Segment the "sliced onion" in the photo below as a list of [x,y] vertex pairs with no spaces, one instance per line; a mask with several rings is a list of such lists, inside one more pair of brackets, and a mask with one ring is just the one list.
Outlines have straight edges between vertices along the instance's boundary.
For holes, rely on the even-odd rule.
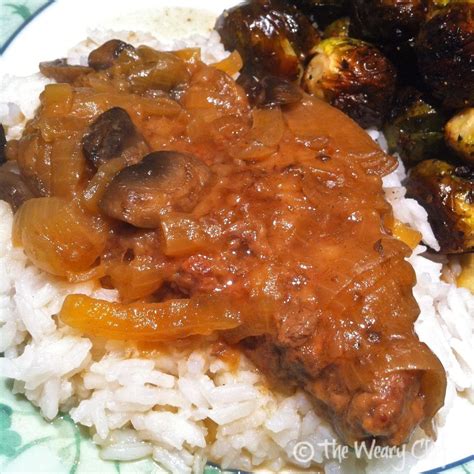
[[234,50],[231,54],[219,62],[212,65],[214,67],[226,73],[231,76],[235,75],[237,73],[242,69],[243,65],[243,61],[238,51]]
[[187,214],[175,213],[169,213],[160,218],[161,227],[164,239],[163,251],[166,256],[181,256],[190,254],[202,248],[206,245],[206,235],[201,228],[198,222],[191,216]]
[[36,266],[54,275],[61,276],[66,276],[71,273],[78,273],[88,271],[100,256],[105,246],[108,228],[102,221],[83,212],[75,202],[71,202],[55,197],[29,199],[23,204],[15,216],[13,231],[13,240],[15,245],[23,247],[26,254]]
[[194,63],[198,61],[201,61],[201,49],[199,48],[186,48],[179,50],[171,52],[179,58],[186,62]]
[[339,110],[331,106],[325,102],[314,97],[305,96],[302,102],[289,107],[285,110],[284,117],[289,128],[298,139],[302,140],[323,137],[328,140],[328,149],[343,160],[350,163],[354,162],[362,168],[369,174],[384,176],[392,171],[397,165],[396,160],[382,151],[375,141],[351,119]]
[[130,262],[121,262],[113,265],[107,270],[107,274],[110,276],[113,286],[118,290],[123,301],[132,301],[149,296],[160,288],[163,282],[163,272],[161,268],[154,263],[152,258],[148,258],[145,256],[137,256]]
[[58,138],[52,143],[51,156],[51,194],[58,197],[71,198],[76,194],[79,184],[84,176],[86,164],[81,149],[80,140],[73,136],[65,138]]
[[70,84],[62,83],[57,84],[50,84],[46,85],[44,90],[40,96],[41,103],[43,107],[43,114],[47,116],[64,115],[69,113],[72,107],[73,95],[73,89]]
[[95,266],[83,272],[66,272],[67,280],[71,283],[78,283],[87,281],[92,280],[98,280],[106,275],[106,270],[105,266],[101,263],[101,264]]
[[[229,297],[215,295],[207,296],[196,296],[189,299],[174,299],[159,303],[143,303],[123,304],[94,299],[84,295],[68,295],[58,316],[64,323],[83,332],[110,339],[148,341],[170,341],[196,335],[210,335],[215,332],[228,332],[233,341],[252,335],[263,334],[270,330],[270,306],[262,313],[258,304],[252,302],[232,301]],[[232,332],[242,327],[246,328],[241,332]]]
[[279,107],[269,109],[254,109],[252,114],[253,118],[253,124],[247,135],[242,138],[230,152],[233,157],[248,161],[257,161],[265,159],[274,153],[278,151],[278,146],[283,136],[284,130],[284,124],[282,114]]
[[100,166],[97,172],[89,182],[83,193],[82,205],[92,213],[99,213],[98,203],[102,197],[107,187],[117,173],[127,166],[126,158],[120,157],[119,158],[115,158],[107,162]]
[[359,378],[365,387],[370,387],[374,380],[378,380],[395,372],[408,371],[421,372],[421,392],[425,394],[425,417],[430,420],[439,409],[443,406],[446,389],[446,378],[445,371],[440,361],[425,344],[421,343],[416,336],[405,339],[390,341],[385,346],[381,345],[378,351],[374,351],[361,368],[353,367],[354,377]]
[[285,128],[281,111],[279,107],[268,109],[255,109],[253,112],[253,124],[251,132],[252,138],[256,141],[260,142],[264,145],[270,147],[278,145],[283,137],[284,129]]

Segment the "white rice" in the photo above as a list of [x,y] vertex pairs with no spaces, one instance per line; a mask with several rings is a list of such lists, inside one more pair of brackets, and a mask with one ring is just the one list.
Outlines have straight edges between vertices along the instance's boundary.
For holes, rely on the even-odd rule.
[[[353,455],[341,463],[325,458],[321,441],[336,438],[331,428],[316,415],[306,394],[299,390],[290,396],[268,391],[263,377],[244,356],[237,370],[232,371],[227,364],[212,354],[210,349],[175,349],[165,352],[142,353],[133,344],[93,340],[59,324],[55,316],[67,294],[80,293],[113,301],[117,296],[115,291],[101,289],[92,283],[68,284],[37,269],[28,261],[21,249],[13,248],[11,242],[12,214],[8,205],[0,201],[0,351],[5,355],[0,360],[0,374],[13,379],[15,392],[22,393],[39,408],[46,419],[53,419],[60,410],[68,411],[76,422],[89,427],[104,459],[126,461],[151,456],[162,467],[175,473],[200,472],[207,459],[224,466],[252,470],[261,467],[277,472],[290,464],[307,468],[311,462],[297,461],[293,454],[294,446],[301,441],[312,443],[314,463],[325,462],[325,472],[389,472],[397,467],[391,461],[360,463]],[[441,265],[422,257],[425,247],[419,246],[409,259],[417,274],[418,281],[414,293],[422,311],[415,328],[422,341],[426,342],[443,363],[448,375],[448,391],[445,406],[436,417],[437,426],[448,431],[451,409],[461,397],[466,396],[474,403],[474,296],[468,291],[440,281]],[[8,138],[17,138],[38,105],[38,95],[48,80],[37,74],[27,78],[4,77],[0,82],[0,121],[6,125]],[[216,33],[209,38],[195,36],[175,43],[163,44],[149,35],[92,32],[89,39],[70,52],[71,62],[83,64],[89,50],[111,37],[118,37],[134,44],[146,44],[159,49],[175,49],[192,46],[201,46],[206,62],[219,61],[225,54]],[[405,198],[405,188],[400,184],[405,172],[401,163],[399,168],[384,179],[385,195],[394,208],[395,217],[420,231],[426,244],[436,249],[438,245],[427,220],[427,213],[413,200]],[[384,138],[372,129],[371,136],[381,142]],[[436,443],[430,448],[436,452]]]

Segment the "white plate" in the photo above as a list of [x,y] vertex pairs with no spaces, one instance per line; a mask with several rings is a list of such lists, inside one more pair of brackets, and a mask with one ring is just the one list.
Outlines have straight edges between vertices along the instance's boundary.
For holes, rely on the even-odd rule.
[[[148,32],[160,39],[188,37],[193,34],[209,32],[212,28],[216,18],[223,10],[239,2],[235,0],[158,0],[78,0],[58,0],[50,5],[23,28],[11,42],[0,59],[1,71],[16,75],[27,75],[38,72],[38,62],[67,56],[70,48],[86,38],[90,30],[99,29],[142,31]],[[453,463],[453,468],[465,473],[473,472],[473,442],[474,410],[471,404],[458,396],[448,417],[446,429],[440,432],[440,448],[421,459],[412,472],[435,469],[429,472],[440,472],[444,469],[434,467]],[[457,439],[453,440],[449,433],[458,433]],[[461,466],[463,461],[469,463],[471,467]],[[170,7],[174,10],[171,16]]]

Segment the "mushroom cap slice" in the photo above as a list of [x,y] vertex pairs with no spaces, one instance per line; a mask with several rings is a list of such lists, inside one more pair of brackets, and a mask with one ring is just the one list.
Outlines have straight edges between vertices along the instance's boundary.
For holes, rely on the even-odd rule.
[[91,124],[87,132],[83,138],[82,146],[84,155],[88,161],[97,167],[111,159],[120,155],[122,151],[136,141],[138,135],[135,127],[127,111],[119,107],[114,107],[99,115]]
[[115,176],[106,190],[99,204],[101,211],[109,217],[123,221],[140,228],[155,228],[159,226],[161,216],[170,212],[191,212],[200,200],[206,187],[210,180],[211,173],[207,165],[197,158],[191,155],[173,151],[159,151],[148,154],[140,163],[125,168]]

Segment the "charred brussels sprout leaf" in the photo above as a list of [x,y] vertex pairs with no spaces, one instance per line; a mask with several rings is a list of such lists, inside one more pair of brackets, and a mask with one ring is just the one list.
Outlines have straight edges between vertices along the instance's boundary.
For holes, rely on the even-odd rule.
[[474,108],[469,108],[459,113],[451,119],[448,122],[445,127],[445,137],[448,144],[452,149],[456,151],[460,158],[469,163],[474,164]]
[[416,44],[419,66],[423,79],[435,97],[441,100],[446,107],[461,108],[468,106],[474,106],[474,3],[461,3],[455,2],[438,11],[428,21],[422,25]]
[[295,0],[293,3],[305,13],[309,17],[311,21],[317,24],[319,28],[324,28],[332,22],[343,15],[347,14],[349,2],[348,0]]
[[283,77],[290,80],[296,80],[300,76],[302,68],[301,64],[311,49],[319,41],[319,34],[309,21],[294,5],[276,0],[256,0],[244,3],[225,11],[217,20],[216,27],[227,50],[232,50],[236,49],[242,57],[246,66],[246,70],[260,77],[267,74]]
[[424,100],[422,94],[415,90],[404,90],[398,95],[390,118],[385,125],[384,132],[388,143],[389,151],[393,153],[397,152],[405,163],[410,166],[431,156],[444,156],[449,153],[444,141],[443,130],[446,119],[441,112]]
[[303,80],[303,86],[309,92],[325,100],[346,113],[363,127],[375,126],[380,127],[390,107],[395,88],[396,78],[396,70],[388,59],[375,47],[362,41],[349,38],[334,37],[323,40],[315,49],[315,54],[306,68]]
[[416,199],[428,212],[428,218],[441,248],[440,253],[455,253],[472,252],[474,248],[474,169],[467,166],[456,167],[445,162],[437,160],[428,160],[420,163],[411,170],[405,184],[408,196]]

